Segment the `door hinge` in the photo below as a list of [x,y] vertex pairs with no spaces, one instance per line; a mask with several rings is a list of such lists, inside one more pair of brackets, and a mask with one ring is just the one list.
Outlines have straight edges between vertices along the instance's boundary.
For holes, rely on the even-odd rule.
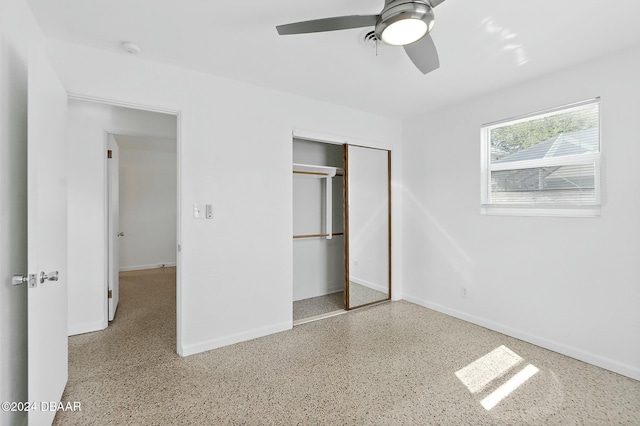
[[108,150],[107,153],[107,158],[110,159],[112,158],[112,150]]
[[108,290],[108,298],[111,299],[112,297],[112,290]]

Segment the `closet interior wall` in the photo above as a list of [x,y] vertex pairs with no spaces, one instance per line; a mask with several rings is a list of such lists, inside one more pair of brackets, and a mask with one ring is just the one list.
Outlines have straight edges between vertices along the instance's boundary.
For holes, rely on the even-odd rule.
[[[343,182],[342,176],[335,176],[331,181],[333,198],[332,199],[332,233],[342,235],[334,235],[330,240],[325,237],[305,238],[293,238],[293,273],[294,289],[293,300],[296,301],[324,295],[344,290],[344,225],[343,213],[344,205]],[[312,235],[325,233],[325,190],[326,180],[293,174],[293,235]],[[319,166],[343,167],[342,145],[337,145],[293,138],[293,163],[309,164]]]

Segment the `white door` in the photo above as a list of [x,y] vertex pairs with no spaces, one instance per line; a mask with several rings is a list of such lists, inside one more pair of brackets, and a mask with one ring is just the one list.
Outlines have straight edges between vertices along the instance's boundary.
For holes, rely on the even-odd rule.
[[36,409],[29,411],[28,418],[30,425],[50,425],[56,413],[46,408],[44,402],[60,402],[68,377],[67,265],[67,195],[66,166],[67,150],[65,135],[67,119],[67,95],[42,49],[30,49],[28,71],[28,272],[36,275],[35,286],[29,283],[28,296],[28,400],[37,404]]
[[119,300],[119,238],[124,235],[119,231],[119,162],[118,145],[113,135],[108,135],[108,236],[109,253],[108,254],[108,316],[109,321],[113,321]]

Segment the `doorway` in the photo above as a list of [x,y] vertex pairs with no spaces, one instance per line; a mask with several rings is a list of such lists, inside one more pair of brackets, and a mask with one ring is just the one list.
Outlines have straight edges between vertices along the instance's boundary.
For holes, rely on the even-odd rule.
[[[177,248],[176,232],[177,214],[177,172],[176,139],[152,135],[126,134],[121,131],[117,134],[109,134],[108,139],[111,155],[107,155],[109,217],[108,224],[109,290],[108,294],[109,314],[109,321],[113,321],[119,298],[119,275],[131,271],[148,271],[159,268],[172,268],[176,266]],[[136,276],[141,276],[142,272],[138,272]]]
[[[118,321],[118,306],[123,296],[119,283],[121,274],[139,275],[159,269],[173,268],[174,294],[178,293],[180,282],[178,243],[179,202],[178,181],[178,123],[179,117],[176,113],[152,111],[81,99],[69,99],[69,162],[74,165],[69,172],[69,335],[102,330],[110,326],[109,321]],[[179,314],[175,318],[179,325]],[[172,311],[176,312],[175,301]]]
[[293,277],[294,281],[293,304],[293,315],[294,325],[345,312],[344,280],[345,272],[344,258],[345,252],[343,209],[344,201],[342,145],[295,138],[293,138]]

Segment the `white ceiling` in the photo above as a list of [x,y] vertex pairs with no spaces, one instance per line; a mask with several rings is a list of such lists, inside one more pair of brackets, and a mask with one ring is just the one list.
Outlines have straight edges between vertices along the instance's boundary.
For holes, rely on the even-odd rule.
[[413,65],[400,47],[379,46],[378,53],[361,40],[369,29],[357,29],[306,35],[278,36],[275,25],[305,20],[356,14],[379,14],[384,0],[239,0],[233,1],[205,0],[28,0],[46,36],[107,50],[120,51],[120,42],[133,40],[143,48],[139,58],[159,61],[397,118],[406,118],[598,57],[640,44],[640,3],[636,0],[620,0],[605,2],[599,0],[447,0],[435,9],[436,23],[432,36],[439,51],[441,68],[424,76]]

